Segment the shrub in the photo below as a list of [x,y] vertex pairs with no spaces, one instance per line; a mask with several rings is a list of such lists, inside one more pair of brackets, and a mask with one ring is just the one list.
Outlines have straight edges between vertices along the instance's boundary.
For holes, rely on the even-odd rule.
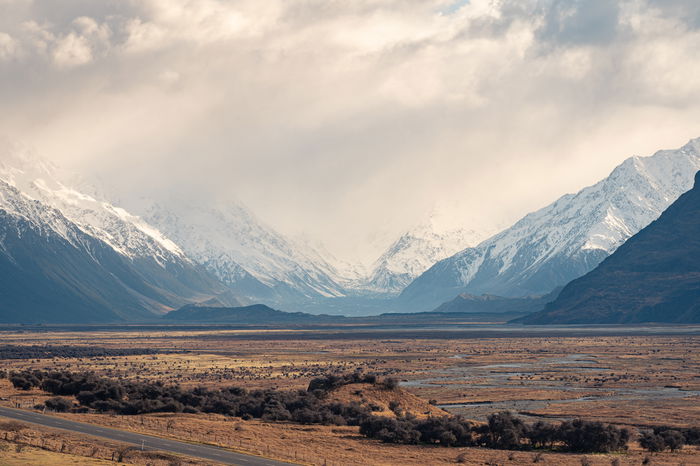
[[327,392],[345,385],[363,383],[376,384],[377,379],[375,374],[368,374],[366,375],[358,371],[353,372],[353,373],[341,375],[331,374],[327,376],[314,378],[310,382],[307,391],[312,392],[316,390]]
[[659,434],[652,432],[646,432],[640,437],[639,442],[641,447],[653,453],[658,452],[664,451],[667,447],[666,439],[664,435]]
[[669,430],[662,432],[661,436],[663,439],[665,447],[669,448],[672,452],[682,449],[685,442],[685,438],[681,432],[674,430]]
[[435,444],[443,446],[470,446],[475,444],[473,436],[473,427],[471,423],[458,416],[433,417],[417,422],[416,429],[421,435],[420,439],[422,443]]
[[488,417],[488,425],[482,428],[481,442],[486,446],[499,449],[515,449],[520,448],[522,440],[527,432],[527,428],[523,421],[515,417],[509,412],[504,412],[493,414]]
[[395,390],[399,385],[399,380],[391,377],[384,379],[381,384],[380,383],[381,387],[387,390]]
[[592,453],[594,452],[605,453],[626,449],[630,437],[628,429],[620,429],[611,425],[606,425],[600,422],[585,421],[578,419],[577,420],[562,423],[559,429],[559,440],[563,442],[569,451],[585,453]]
[[70,400],[62,397],[55,397],[45,400],[44,405],[49,409],[58,412],[67,412],[72,408],[73,404]]
[[17,376],[13,376],[9,379],[15,389],[24,390],[26,391],[31,389],[32,387],[32,383],[27,379],[23,377]]
[[421,438],[420,432],[416,430],[413,421],[406,419],[396,419],[384,417],[369,416],[360,423],[360,433],[368,437],[378,439],[386,443],[413,444],[418,444]]
[[552,448],[554,443],[558,440],[559,436],[558,428],[553,425],[539,421],[532,425],[531,427],[525,434],[533,448]]

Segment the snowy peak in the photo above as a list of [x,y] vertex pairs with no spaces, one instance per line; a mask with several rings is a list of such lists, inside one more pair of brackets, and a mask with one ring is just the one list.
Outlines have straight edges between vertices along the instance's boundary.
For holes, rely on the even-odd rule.
[[[54,233],[72,245],[76,245],[76,228],[70,221],[57,210],[29,197],[20,191],[15,187],[0,179],[0,209],[13,217],[24,220],[44,236]],[[8,250],[3,246],[3,250],[11,256],[12,252]]]
[[700,169],[700,140],[696,139],[677,150],[661,151],[649,157],[631,157],[615,168],[607,178],[574,194],[567,194],[549,206],[527,215],[511,227],[485,241],[474,248],[469,248],[436,264],[407,288],[402,295],[402,300],[437,304],[461,292],[477,294],[487,293],[505,296],[542,295],[588,272],[629,238],[654,220],[684,192],[692,187],[694,174]]
[[65,185],[57,168],[47,162],[31,157],[14,157],[0,163],[0,178],[20,191],[29,198],[40,201],[61,211],[63,215],[90,235],[102,240],[122,255],[129,257],[152,257],[162,264],[173,259],[185,260],[184,255],[178,246],[144,221],[121,208],[78,191]]
[[489,235],[485,232],[478,232],[474,230],[457,229],[439,232],[432,218],[404,234],[388,248],[375,263],[372,272],[365,285],[368,290],[380,293],[399,294],[410,282],[437,262],[467,247],[475,245]]
[[289,239],[294,248],[306,257],[313,261],[321,268],[337,283],[349,290],[357,289],[361,281],[365,279],[367,275],[366,267],[359,263],[354,263],[340,259],[330,252],[321,241],[312,239],[306,235],[299,235]]

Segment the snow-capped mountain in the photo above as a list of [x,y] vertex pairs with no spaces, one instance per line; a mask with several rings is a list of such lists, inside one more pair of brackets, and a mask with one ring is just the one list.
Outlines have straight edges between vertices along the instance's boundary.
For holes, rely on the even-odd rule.
[[303,300],[325,300],[350,296],[385,295],[398,294],[409,282],[436,262],[470,245],[476,244],[487,235],[469,230],[455,230],[438,233],[433,223],[429,221],[405,234],[390,247],[375,264],[371,275],[359,264],[352,264],[338,260],[321,245],[307,237],[291,238],[284,236],[265,224],[246,208],[236,203],[199,203],[193,200],[172,198],[161,202],[142,201],[138,209],[147,221],[176,242],[188,256],[204,266],[227,285],[250,300],[261,299],[282,305]]
[[40,201],[57,209],[70,220],[82,227],[87,233],[104,241],[120,253],[129,257],[150,257],[162,264],[172,260],[187,260],[184,254],[176,244],[138,217],[121,208],[67,186],[61,178],[60,170],[44,160],[27,156],[16,156],[12,159],[0,161],[0,178],[14,186],[26,195]]
[[175,241],[187,255],[205,267],[227,285],[245,294],[252,299],[265,299],[269,302],[279,303],[288,300],[339,297],[344,295],[344,286],[337,282],[338,272],[318,254],[309,252],[309,248],[294,243],[261,222],[246,207],[233,203],[198,203],[192,200],[172,198],[164,202],[143,201],[140,207],[145,219]]
[[[197,292],[185,284],[184,278],[197,278],[196,273],[191,270],[169,266],[167,271],[159,266],[155,270],[146,263],[138,263],[117,251],[105,242],[91,235],[52,206],[31,198],[0,179],[0,298],[0,322],[95,322],[150,319],[155,316],[154,312],[161,312],[190,301],[182,294]],[[207,295],[196,295],[199,300]]]
[[398,294],[417,277],[437,262],[450,256],[463,249],[477,244],[487,237],[487,233],[464,229],[459,229],[439,232],[431,219],[405,233],[388,248],[375,262],[371,275],[362,281],[362,288],[367,291],[378,293],[393,294]]
[[700,169],[700,138],[691,141],[680,149],[660,151],[650,157],[631,157],[613,170],[609,177],[575,194],[566,195],[547,207],[529,214],[512,226],[475,247],[466,249],[437,263],[414,281],[401,293],[400,300],[405,306],[420,309],[430,309],[462,292],[508,296],[542,295],[590,271],[619,246],[655,219],[684,192],[692,187],[695,173]]
[[121,268],[122,262],[120,256],[104,243],[88,235],[54,208],[32,199],[4,181],[0,180],[0,297],[0,322],[89,322],[144,318],[150,313],[144,308],[150,299],[144,294],[136,293],[110,271],[111,266],[122,273],[120,278],[134,278],[130,271]]
[[629,239],[592,271],[566,285],[557,298],[519,321],[528,324],[607,324],[663,322],[668,323],[700,323],[700,171],[695,176],[694,188],[682,195],[656,220]]
[[[0,211],[3,215],[3,236],[0,241],[5,260],[17,266],[16,256],[24,250],[27,261],[22,271],[14,270],[15,275],[29,274],[24,279],[41,283],[44,279],[52,283],[48,288],[58,290],[75,280],[68,288],[59,292],[54,301],[46,300],[55,308],[61,308],[61,295],[77,306],[102,308],[119,317],[143,317],[191,302],[208,299],[225,291],[224,286],[185,256],[178,246],[141,219],[120,208],[70,187],[61,180],[56,169],[44,161],[24,156],[4,156],[0,164]],[[69,268],[77,262],[83,264],[79,270]],[[96,299],[104,293],[110,293],[110,299]],[[95,280],[101,280],[99,287],[88,287]],[[66,263],[58,259],[48,260],[52,256],[62,256]],[[116,306],[125,307],[123,316]],[[13,280],[3,282],[12,287]],[[92,270],[91,278],[84,276]],[[60,320],[60,316],[54,316],[54,321]]]

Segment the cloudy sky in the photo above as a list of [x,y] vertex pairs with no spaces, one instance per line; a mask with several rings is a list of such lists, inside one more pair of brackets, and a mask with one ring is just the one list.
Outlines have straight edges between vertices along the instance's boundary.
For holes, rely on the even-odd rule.
[[700,3],[695,0],[348,0],[0,0],[0,137],[68,167],[105,179],[123,196],[156,196],[176,190],[196,197],[240,200],[281,232],[321,238],[340,257],[367,254],[367,238],[397,234],[436,209],[444,227],[459,225],[476,229],[502,225],[605,176],[622,158],[680,146],[700,133]]

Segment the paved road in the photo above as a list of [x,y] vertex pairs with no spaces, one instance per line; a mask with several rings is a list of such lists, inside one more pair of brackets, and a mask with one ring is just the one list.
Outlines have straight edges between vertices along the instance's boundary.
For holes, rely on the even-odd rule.
[[41,425],[94,436],[131,444],[151,450],[158,450],[230,464],[252,466],[278,466],[292,464],[234,452],[215,447],[188,443],[146,435],[79,422],[22,410],[0,407],[0,416]]

